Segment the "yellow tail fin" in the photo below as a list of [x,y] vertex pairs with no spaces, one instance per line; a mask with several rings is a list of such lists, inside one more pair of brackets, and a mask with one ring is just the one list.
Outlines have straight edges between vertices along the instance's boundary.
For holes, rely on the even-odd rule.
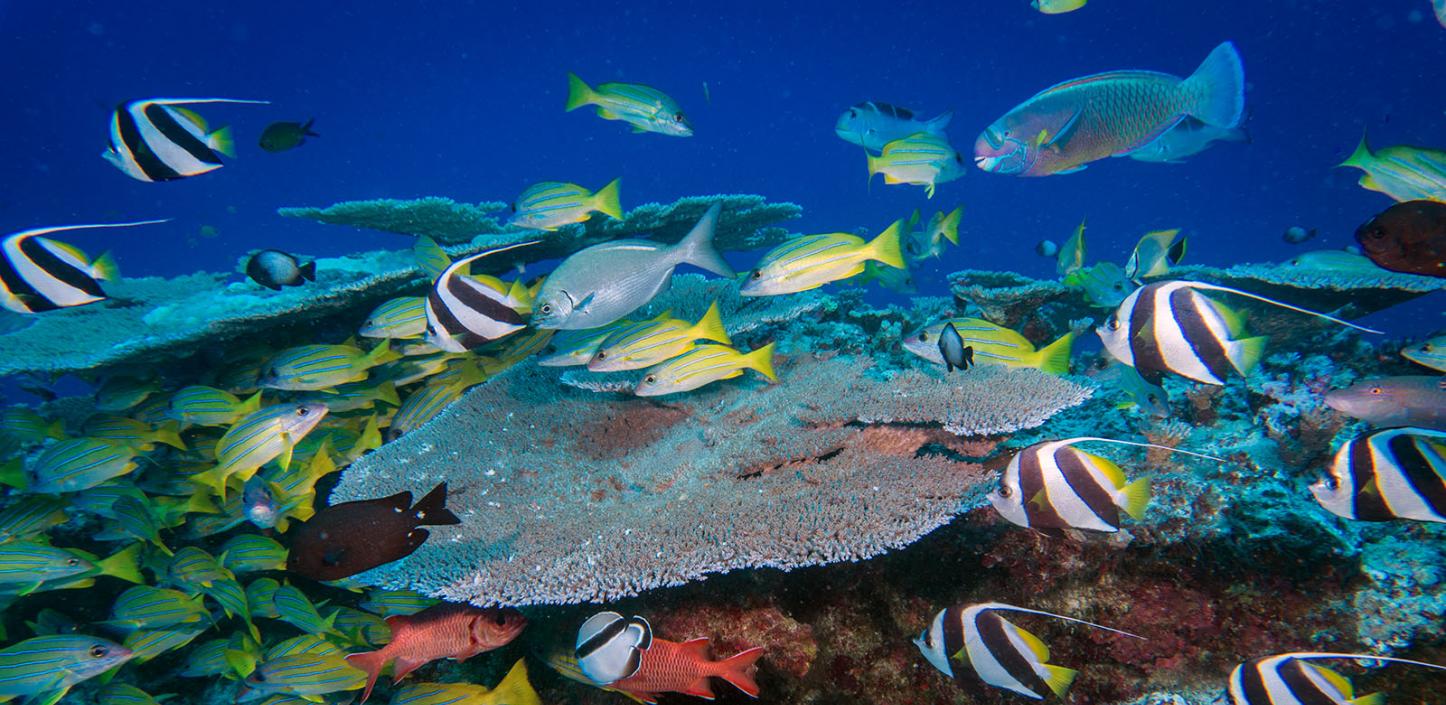
[[704,315],[691,330],[695,339],[703,339],[715,341],[727,345],[731,345],[731,341],[724,328],[716,300],[714,301]]
[[943,220],[941,224],[941,232],[944,236],[951,244],[958,245],[958,231],[962,217],[963,207],[961,206],[952,210]]
[[589,86],[574,73],[568,72],[568,95],[565,110],[571,111],[592,103],[595,94]]
[[1062,336],[1055,341],[1037,351],[1035,365],[1040,370],[1047,373],[1057,375],[1063,375],[1069,372],[1073,341],[1076,335],[1071,331]]
[[103,281],[117,281],[120,276],[118,267],[110,252],[105,252],[91,262],[91,275],[97,279]]
[[430,277],[434,278],[438,276],[450,266],[452,262],[451,258],[436,241],[427,236],[419,236],[413,247],[413,253],[419,265]]
[[401,359],[403,355],[391,349],[390,340],[383,340],[381,344],[366,354],[365,359],[368,367],[372,367],[396,360]]
[[1362,137],[1358,145],[1350,156],[1345,160],[1336,166],[1341,167],[1354,167],[1362,169],[1366,169],[1370,163],[1374,160],[1374,156],[1368,143],[1367,135],[1364,131]]
[[491,702],[502,703],[509,705],[541,705],[541,700],[529,680],[524,659],[519,659],[498,684],[489,693]]
[[145,582],[140,572],[140,567],[137,560],[142,546],[139,542],[128,547],[99,562],[100,574],[108,575],[137,584],[144,584]]
[[1268,339],[1267,335],[1233,341],[1227,345],[1228,357],[1238,372],[1243,375],[1247,374],[1259,364],[1263,356]]
[[181,438],[179,432],[179,422],[173,421],[169,421],[164,423],[154,431],[153,438],[156,442],[170,446],[178,450],[184,451],[187,450],[187,446]]
[[776,343],[770,343],[743,356],[743,366],[756,370],[772,382],[778,382],[774,369],[773,354]]
[[240,404],[235,411],[237,416],[249,414],[259,410],[261,403],[262,392],[258,391]]
[[231,128],[229,127],[223,127],[207,135],[207,144],[214,150],[225,156],[234,158],[236,156],[235,149],[234,140]]
[[593,194],[593,208],[615,219],[620,220],[624,218],[624,213],[620,203],[619,193],[620,179],[615,179]]
[[867,259],[872,259],[895,268],[902,269],[906,268],[901,248],[900,236],[904,221],[900,220],[894,222],[891,226],[873,240],[867,244]]
[[1148,478],[1139,478],[1122,488],[1120,508],[1133,518],[1137,520],[1141,519],[1151,497],[1151,491]]
[[1077,674],[1076,670],[1049,664],[1041,664],[1041,668],[1045,671],[1043,679],[1047,686],[1060,698],[1064,698]]

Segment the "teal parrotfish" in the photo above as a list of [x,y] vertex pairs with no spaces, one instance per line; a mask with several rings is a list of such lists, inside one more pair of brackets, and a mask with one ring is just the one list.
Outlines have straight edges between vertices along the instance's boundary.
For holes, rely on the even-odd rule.
[[1176,164],[1205,150],[1217,142],[1248,142],[1250,138],[1244,127],[1219,127],[1210,125],[1194,118],[1186,118],[1152,142],[1123,156],[1139,161]]
[[1126,155],[1150,144],[1187,118],[1194,118],[1209,126],[1225,129],[1237,127],[1243,117],[1245,84],[1242,63],[1232,42],[1217,45],[1192,76],[1183,79],[1165,73],[1131,70],[1106,72],[1065,81],[1043,91],[1006,113],[981,133],[973,148],[976,164],[984,171],[1017,176],[1041,176],[1074,172],[1101,158]]

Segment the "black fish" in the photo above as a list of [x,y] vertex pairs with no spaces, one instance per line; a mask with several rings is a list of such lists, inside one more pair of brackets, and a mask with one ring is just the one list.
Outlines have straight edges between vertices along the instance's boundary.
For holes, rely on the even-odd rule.
[[954,369],[967,370],[974,364],[972,346],[965,346],[963,340],[954,325],[950,321],[939,335],[938,346],[942,357],[946,364],[946,372],[950,372]]
[[279,152],[292,149],[304,143],[306,137],[317,137],[321,136],[310,129],[314,123],[314,118],[304,123],[288,122],[277,122],[270,125],[264,130],[260,137],[259,146],[269,152]]
[[300,286],[306,281],[315,281],[316,266],[314,261],[302,264],[295,256],[279,250],[269,249],[252,253],[245,266],[245,273],[255,282],[267,288],[278,291],[285,286]]
[[421,546],[430,534],[419,526],[455,525],[462,522],[445,505],[448,486],[443,481],[413,506],[411,492],[406,491],[384,498],[342,503],[322,509],[297,529],[288,558],[287,567],[289,571],[317,580],[338,580],[404,558]]

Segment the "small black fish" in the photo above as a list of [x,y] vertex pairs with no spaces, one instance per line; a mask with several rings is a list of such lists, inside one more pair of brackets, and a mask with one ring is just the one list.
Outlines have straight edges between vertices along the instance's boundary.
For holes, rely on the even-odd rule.
[[945,327],[939,336],[938,345],[942,357],[946,364],[946,372],[950,372],[954,369],[966,370],[973,366],[973,346],[965,346],[962,338],[951,321]]
[[282,251],[269,249],[256,252],[250,256],[245,266],[245,273],[255,282],[267,288],[278,291],[285,286],[300,286],[306,281],[315,281],[316,266],[314,261],[302,264],[295,256]]
[[462,522],[446,506],[447,485],[444,481],[413,506],[411,492],[406,491],[384,498],[342,503],[322,509],[297,529],[288,557],[287,570],[317,580],[338,580],[404,558],[421,546],[429,536],[429,531],[418,526],[454,525]]
[[1285,242],[1292,244],[1299,244],[1314,238],[1317,234],[1317,229],[1308,229],[1298,226],[1292,226],[1285,230],[1282,237]]
[[259,142],[260,147],[269,152],[279,152],[289,150],[297,147],[304,143],[306,137],[319,137],[320,135],[312,131],[314,117],[305,123],[287,122],[277,122],[268,126],[261,135]]

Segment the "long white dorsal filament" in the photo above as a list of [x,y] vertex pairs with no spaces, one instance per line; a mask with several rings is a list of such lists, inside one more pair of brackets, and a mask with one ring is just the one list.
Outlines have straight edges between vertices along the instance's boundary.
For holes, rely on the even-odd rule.
[[1321,318],[1345,326],[1365,332],[1380,335],[1383,331],[1367,328],[1323,313],[1302,308],[1272,299],[1233,288],[1197,282],[1184,282],[1189,288],[1218,291],[1237,295],[1256,300],[1290,310]]
[[986,609],[1021,612],[1051,617],[1063,620],[1082,624],[1110,632],[1137,639],[1146,640],[1145,637],[1103,625],[1076,618],[1050,612],[1019,607],[1002,603],[990,603],[980,606]]
[[1127,441],[1098,437],[1076,437],[1060,441],[1066,444],[1071,445],[1081,442],[1103,442],[1138,447],[1151,448],[1213,460],[1223,463],[1230,462],[1225,459],[1215,456],[1193,452],[1156,444]]

